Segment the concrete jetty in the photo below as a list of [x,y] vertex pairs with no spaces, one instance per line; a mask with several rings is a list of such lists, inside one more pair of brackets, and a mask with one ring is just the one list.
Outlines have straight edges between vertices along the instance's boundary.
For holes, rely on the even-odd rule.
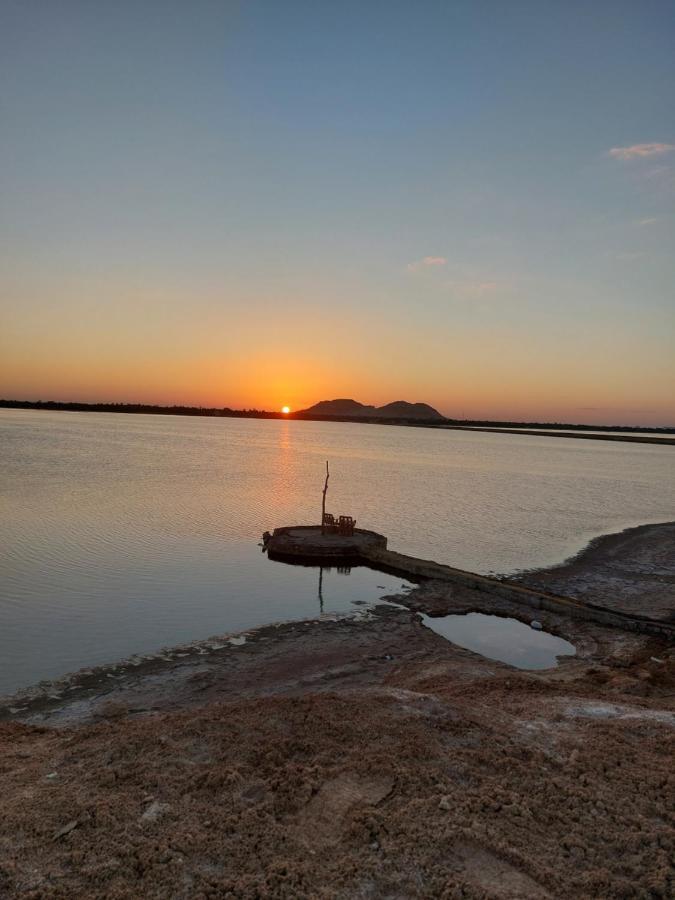
[[386,552],[387,538],[373,531],[355,528],[352,535],[343,535],[335,533],[322,533],[321,526],[292,526],[276,528],[267,541],[263,538],[269,558],[287,559],[308,564],[317,564],[323,561],[336,563],[363,562],[378,550]]
[[285,526],[263,536],[264,545],[270,559],[306,565],[335,564],[361,564],[390,573],[394,572],[412,581],[433,580],[449,582],[504,598],[537,609],[546,610],[624,630],[653,635],[671,640],[675,639],[675,625],[643,616],[621,612],[580,600],[528,587],[503,579],[492,578],[431,561],[408,556],[387,549],[387,537],[372,531],[354,528],[354,535],[322,534],[321,526]]

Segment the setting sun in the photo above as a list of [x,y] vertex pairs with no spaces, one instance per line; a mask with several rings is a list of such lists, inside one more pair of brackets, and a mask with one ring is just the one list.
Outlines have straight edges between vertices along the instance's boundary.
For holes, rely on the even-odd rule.
[[288,406],[284,406],[280,409],[283,414],[287,414],[290,413],[290,407]]

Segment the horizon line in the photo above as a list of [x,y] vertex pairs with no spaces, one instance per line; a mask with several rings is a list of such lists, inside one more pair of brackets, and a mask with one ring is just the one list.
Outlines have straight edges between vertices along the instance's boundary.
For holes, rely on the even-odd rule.
[[[287,413],[277,410],[266,410],[253,407],[237,409],[229,406],[202,406],[176,403],[171,405],[124,401],[101,401],[23,400],[0,398],[0,408],[31,409],[50,408],[55,411],[87,412],[92,411],[138,414],[159,414],[176,415],[172,410],[184,410],[186,415],[201,415],[218,412],[224,417],[262,417],[288,420],[296,418],[321,420],[350,421],[368,423],[368,416],[361,417],[335,414],[308,413],[308,409],[292,410]],[[573,422],[505,419],[467,418],[448,417],[441,414],[443,422],[485,426],[556,428],[565,427],[577,430],[622,431],[645,432],[654,431],[675,432],[675,424],[652,426],[636,426],[623,424],[601,425]],[[435,420],[400,417],[392,417],[391,421],[424,425]],[[380,419],[383,424],[387,424],[387,419]]]

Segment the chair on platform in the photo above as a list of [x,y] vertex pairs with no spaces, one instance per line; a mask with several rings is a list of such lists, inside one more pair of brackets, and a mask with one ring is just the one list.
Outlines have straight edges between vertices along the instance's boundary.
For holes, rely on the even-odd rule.
[[324,513],[323,516],[322,527],[326,533],[334,533],[338,531],[338,527],[335,521],[334,515],[329,513]]
[[351,516],[340,515],[338,521],[337,529],[339,534],[344,535],[351,536],[353,535],[356,522]]

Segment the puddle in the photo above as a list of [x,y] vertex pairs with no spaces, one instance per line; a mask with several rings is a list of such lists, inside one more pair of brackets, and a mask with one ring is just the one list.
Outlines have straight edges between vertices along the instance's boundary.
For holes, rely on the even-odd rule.
[[453,643],[491,659],[507,663],[518,668],[530,670],[551,668],[558,664],[557,655],[576,655],[575,646],[563,639],[540,630],[536,630],[516,619],[480,613],[469,613],[462,615],[452,615],[434,618],[422,615],[424,624]]

